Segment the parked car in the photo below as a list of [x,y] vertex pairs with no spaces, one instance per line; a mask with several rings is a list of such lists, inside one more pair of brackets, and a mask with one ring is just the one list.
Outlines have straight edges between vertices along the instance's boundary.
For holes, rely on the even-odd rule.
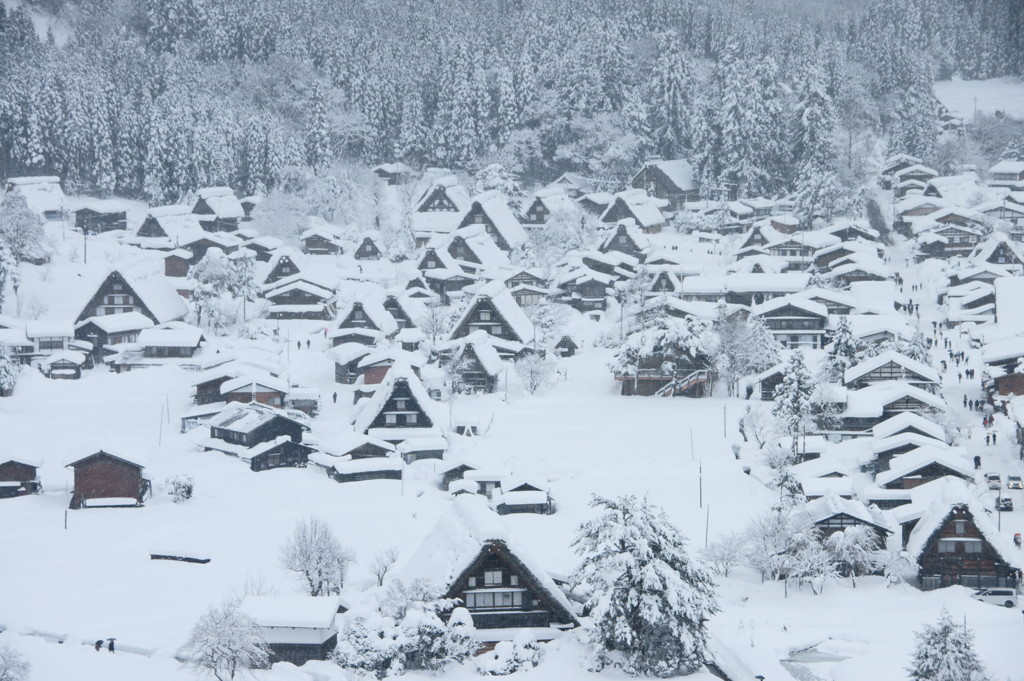
[[1024,489],[1024,484],[1020,475],[1008,475],[1007,478],[1007,485],[1006,485],[1008,489]]
[[1007,497],[1001,497],[996,500],[996,507],[998,511],[1007,512],[1013,512],[1013,503],[1011,498]]
[[999,474],[990,472],[985,474],[985,479],[987,483],[989,489],[997,490],[1001,488],[1001,478]]
[[1018,597],[1015,589],[1007,588],[989,588],[987,589],[980,589],[973,594],[973,599],[985,602],[1006,607],[1013,607],[1017,605]]

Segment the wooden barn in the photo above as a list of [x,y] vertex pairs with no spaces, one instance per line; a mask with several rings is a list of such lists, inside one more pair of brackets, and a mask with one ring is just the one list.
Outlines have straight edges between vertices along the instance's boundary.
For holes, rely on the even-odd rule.
[[149,495],[151,490],[151,482],[143,477],[144,463],[136,457],[120,453],[113,453],[101,450],[70,462],[66,466],[74,470],[74,485],[71,493],[70,508],[75,509],[90,507],[121,506],[140,506]]
[[253,447],[262,443],[273,441],[282,436],[287,436],[292,442],[301,443],[304,431],[308,430],[308,426],[280,409],[257,403],[231,403],[216,416],[208,421],[211,439],[245,447]]
[[121,202],[114,200],[90,200],[75,212],[75,228],[85,233],[101,233],[116,230],[127,230],[126,206]]
[[8,458],[0,461],[0,499],[31,494],[37,494],[43,490],[38,475],[39,462],[20,457]]
[[408,439],[440,435],[445,429],[445,419],[440,417],[437,405],[430,398],[426,390],[409,365],[404,363],[393,365],[381,383],[376,386],[371,395],[358,401],[352,415],[353,427],[355,431],[396,445]]

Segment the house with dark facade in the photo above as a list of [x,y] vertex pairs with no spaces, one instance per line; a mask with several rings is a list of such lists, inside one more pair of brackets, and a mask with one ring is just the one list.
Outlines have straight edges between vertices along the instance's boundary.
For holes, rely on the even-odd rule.
[[404,363],[395,363],[387,372],[381,382],[374,387],[372,394],[359,400],[356,404],[351,416],[354,431],[397,445],[409,439],[441,435],[447,428],[447,419],[440,415],[439,409],[409,365]]
[[581,212],[580,206],[569,195],[562,187],[554,186],[548,186],[538,191],[522,214],[521,223],[528,229],[538,228],[546,224],[552,215],[558,215],[564,218],[576,218]]
[[301,277],[292,277],[277,282],[269,289],[264,291],[264,296],[270,304],[266,311],[269,319],[302,319],[327,321],[333,318],[335,313],[334,300],[334,291]]
[[199,216],[200,224],[205,231],[212,232],[232,232],[237,230],[239,221],[245,216],[245,212],[240,202],[229,187],[209,187],[198,190],[196,200],[192,208],[192,212]]
[[255,402],[246,403],[234,402],[229,404],[218,414],[207,421],[211,436],[202,440],[200,444],[207,451],[219,451],[238,457],[249,464],[253,472],[282,467],[296,467],[305,466],[314,448],[302,442],[303,432],[309,430],[308,426],[290,414],[279,409]]
[[397,571],[398,577],[407,583],[420,578],[443,586],[446,598],[457,599],[469,611],[480,642],[512,640],[520,630],[526,630],[536,640],[550,640],[579,625],[573,606],[548,574],[509,534],[499,516],[489,509],[486,498],[476,494],[460,494],[454,498],[452,507],[428,534],[421,545]]
[[459,223],[458,230],[474,225],[482,225],[487,234],[500,249],[507,252],[520,247],[526,243],[527,237],[525,230],[509,206],[506,197],[497,190],[490,190],[473,197],[470,207]]
[[828,324],[828,309],[824,306],[796,296],[788,296],[770,300],[752,308],[750,314],[751,318],[760,318],[783,347],[818,349],[823,347]]
[[668,201],[670,209],[674,211],[682,210],[686,202],[697,201],[700,197],[693,168],[688,161],[682,159],[668,160],[653,158],[646,161],[643,167],[630,181],[630,185],[634,188],[643,190],[653,197]]
[[505,287],[501,281],[495,281],[487,284],[478,291],[465,311],[456,324],[450,336],[450,341],[465,337],[476,331],[482,331],[503,340],[526,344],[534,341],[534,330],[533,325]]
[[441,366],[450,365],[457,369],[458,382],[462,391],[490,393],[494,392],[499,375],[504,368],[501,358],[492,341],[492,336],[482,331],[478,330],[465,337],[449,342],[441,351]]
[[[924,590],[960,585],[973,589],[991,587],[1017,587],[1020,571],[1023,566],[1019,553],[998,530],[985,509],[961,486],[947,486],[947,493],[939,495],[928,509],[913,526],[906,544],[906,552],[917,562],[919,586]],[[950,489],[960,491],[956,494],[950,493]]]
[[115,200],[101,200],[97,199],[88,201],[75,211],[75,228],[85,233],[101,233],[116,230],[127,230],[126,206],[122,202]]
[[649,241],[634,221],[626,219],[618,222],[613,230],[605,239],[599,247],[599,251],[603,253],[614,250],[636,258],[642,264],[645,259],[645,252],[650,246]]
[[379,235],[376,231],[364,233],[353,253],[356,260],[378,260],[382,257],[383,253],[379,244]]
[[70,508],[75,509],[91,507],[126,506],[140,506],[149,495],[151,490],[150,480],[143,478],[144,462],[136,456],[123,453],[115,453],[101,450],[86,456],[72,460],[65,466],[74,470],[74,482],[71,494]]
[[612,202],[600,217],[600,222],[613,224],[626,219],[632,219],[641,231],[646,234],[659,233],[666,223],[662,209],[668,206],[668,201],[651,196],[643,189],[631,189],[615,194]]
[[293,277],[301,272],[298,252],[291,249],[287,249],[274,254],[269,261],[266,267],[266,273],[261,283],[265,288],[287,278]]
[[858,389],[876,383],[888,381],[902,381],[932,393],[938,393],[941,381],[938,372],[931,367],[894,351],[887,351],[872,357],[868,357],[845,371],[843,383],[849,388]]
[[138,312],[150,319],[155,325],[182,319],[188,312],[188,306],[166,278],[161,275],[138,276],[112,271],[100,284],[74,321],[78,323],[90,318],[121,313]]
[[38,469],[42,463],[20,456],[16,458],[5,456],[0,459],[0,499],[39,493],[43,490],[38,475]]
[[326,660],[337,644],[337,616],[346,610],[337,596],[288,596],[248,595],[243,598],[237,607],[239,611],[253,620],[259,628],[261,636],[270,649],[270,663],[287,662],[296,665],[302,665],[311,660]]

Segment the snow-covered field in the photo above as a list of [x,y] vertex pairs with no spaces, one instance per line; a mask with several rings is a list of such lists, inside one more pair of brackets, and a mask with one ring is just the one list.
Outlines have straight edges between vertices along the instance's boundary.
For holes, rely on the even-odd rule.
[[998,110],[1013,118],[1024,119],[1024,82],[1020,78],[1004,77],[977,81],[965,80],[937,81],[934,85],[934,91],[939,100],[952,112],[959,117],[969,119],[976,113],[994,114]]

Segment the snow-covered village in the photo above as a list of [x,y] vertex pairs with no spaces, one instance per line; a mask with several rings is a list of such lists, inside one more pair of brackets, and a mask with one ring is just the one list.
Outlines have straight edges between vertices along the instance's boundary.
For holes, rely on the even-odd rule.
[[514,678],[548,681],[682,677],[703,681],[1024,681],[1024,598],[1024,9],[1019,0],[431,0],[0,0],[0,681],[332,681]]

